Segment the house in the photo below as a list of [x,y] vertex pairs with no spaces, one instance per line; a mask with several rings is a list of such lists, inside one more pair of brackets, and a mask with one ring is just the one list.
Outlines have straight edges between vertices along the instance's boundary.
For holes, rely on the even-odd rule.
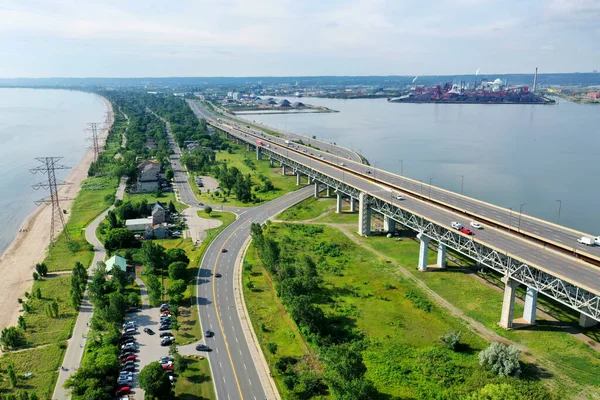
[[153,221],[152,217],[146,217],[148,218],[144,218],[130,219],[126,220],[125,225],[126,229],[136,232],[139,231],[144,231],[147,227],[151,227],[152,225],[152,221]]
[[593,99],[600,99],[600,92],[596,93],[588,93],[587,96],[588,98]]
[[161,224],[166,222],[167,213],[165,209],[158,202],[153,206],[151,216],[152,221],[152,225],[154,225]]
[[154,160],[150,160],[142,163],[137,166],[138,173],[139,175],[137,189],[138,192],[151,192],[156,191],[159,187],[159,176],[161,168],[160,163]]
[[146,227],[145,231],[144,232],[144,237],[146,240],[153,239],[164,239],[169,237],[169,231],[165,224],[157,224],[159,225],[150,226]]
[[124,272],[126,272],[127,263],[125,258],[115,255],[107,260],[105,263],[105,272],[110,273],[114,268],[118,268]]
[[151,138],[150,138],[146,140],[145,147],[148,150],[157,150],[158,148],[158,143],[155,139]]

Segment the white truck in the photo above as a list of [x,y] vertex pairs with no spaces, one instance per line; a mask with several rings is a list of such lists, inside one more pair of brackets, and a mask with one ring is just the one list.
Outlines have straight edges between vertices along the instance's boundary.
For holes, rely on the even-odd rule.
[[290,146],[290,141],[289,140],[285,140],[285,144],[288,146]]
[[578,243],[583,244],[589,246],[594,246],[596,243],[596,239],[597,239],[584,236],[578,239],[577,238]]

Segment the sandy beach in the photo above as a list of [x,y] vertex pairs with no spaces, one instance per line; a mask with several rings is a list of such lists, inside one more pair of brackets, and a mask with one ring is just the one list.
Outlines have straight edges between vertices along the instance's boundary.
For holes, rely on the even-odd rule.
[[[16,324],[21,311],[21,305],[17,303],[17,298],[24,297],[24,292],[31,291],[33,280],[32,275],[36,264],[44,260],[50,241],[51,207],[46,205],[41,205],[26,218],[13,241],[0,258],[0,274],[3,278],[0,282],[0,307],[3,311],[0,315],[0,330]],[[77,165],[70,172],[64,181],[71,184],[59,188],[60,197],[74,199],[79,191],[83,182],[87,177],[88,170],[93,158],[93,150],[88,150]],[[114,120],[112,105],[107,99],[103,98],[109,115],[109,124],[111,127]],[[62,208],[70,212],[72,201],[65,201],[60,203]],[[99,137],[101,143],[104,144],[109,130],[105,129]]]

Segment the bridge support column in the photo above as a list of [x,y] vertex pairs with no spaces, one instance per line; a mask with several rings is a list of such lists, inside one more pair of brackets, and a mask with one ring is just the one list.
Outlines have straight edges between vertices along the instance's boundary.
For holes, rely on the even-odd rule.
[[350,197],[350,212],[354,213],[355,211],[356,213],[356,202],[354,198],[352,197]]
[[312,182],[312,180],[310,176],[307,176],[309,186]]
[[257,146],[256,149],[256,157],[258,161],[262,160],[262,154],[260,146]]
[[269,159],[271,169],[273,166],[274,168],[274,159],[272,158]]
[[417,237],[420,241],[419,259],[418,264],[418,271],[427,271],[427,264],[428,246],[430,238],[426,236],[422,233],[418,233]]
[[246,147],[248,152],[250,152],[250,144],[248,143]]
[[524,307],[523,319],[529,324],[535,324],[536,322],[537,299],[538,293],[534,288],[527,287]]
[[447,248],[445,244],[441,243],[438,244],[437,261],[437,266],[440,268],[446,268],[446,254]]
[[319,198],[319,187],[320,185],[318,181],[314,181],[314,196],[315,198]]
[[598,321],[582,313],[580,313],[579,324],[580,327],[587,328],[592,327],[598,324]]
[[342,212],[342,194],[338,192],[337,194],[336,209],[336,213],[338,213],[338,214]]
[[500,326],[506,329],[512,328],[513,324],[514,306],[516,289],[520,283],[506,276],[502,278],[502,282],[505,283],[505,287],[503,303],[500,322],[499,323]]
[[301,176],[300,172],[296,172],[296,184],[297,186],[301,185]]
[[393,233],[396,231],[395,228],[395,222],[392,218],[385,216],[384,215],[383,222],[383,227],[384,231],[391,233]]
[[286,165],[284,164],[281,165],[281,169],[282,175],[284,175],[285,176],[287,171],[286,170]]
[[326,191],[326,197],[331,197],[331,187],[328,185],[327,184]]
[[359,212],[358,231],[359,235],[364,236],[369,236],[371,231],[371,211],[368,206],[367,201],[367,193],[361,192],[359,196]]

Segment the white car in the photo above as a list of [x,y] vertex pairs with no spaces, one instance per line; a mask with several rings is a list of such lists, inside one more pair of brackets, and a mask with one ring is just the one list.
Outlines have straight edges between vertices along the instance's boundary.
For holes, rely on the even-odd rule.
[[455,229],[459,230],[463,227],[461,223],[454,221],[451,223],[451,227]]
[[594,238],[595,244],[599,246],[600,246],[600,236],[598,236]]
[[482,229],[482,225],[479,223],[475,221],[471,221],[470,224],[470,226],[476,229]]
[[344,162],[340,162],[339,166],[340,165],[341,166],[345,166],[345,163]]
[[404,197],[400,194],[399,193],[396,197],[397,200],[404,200]]

